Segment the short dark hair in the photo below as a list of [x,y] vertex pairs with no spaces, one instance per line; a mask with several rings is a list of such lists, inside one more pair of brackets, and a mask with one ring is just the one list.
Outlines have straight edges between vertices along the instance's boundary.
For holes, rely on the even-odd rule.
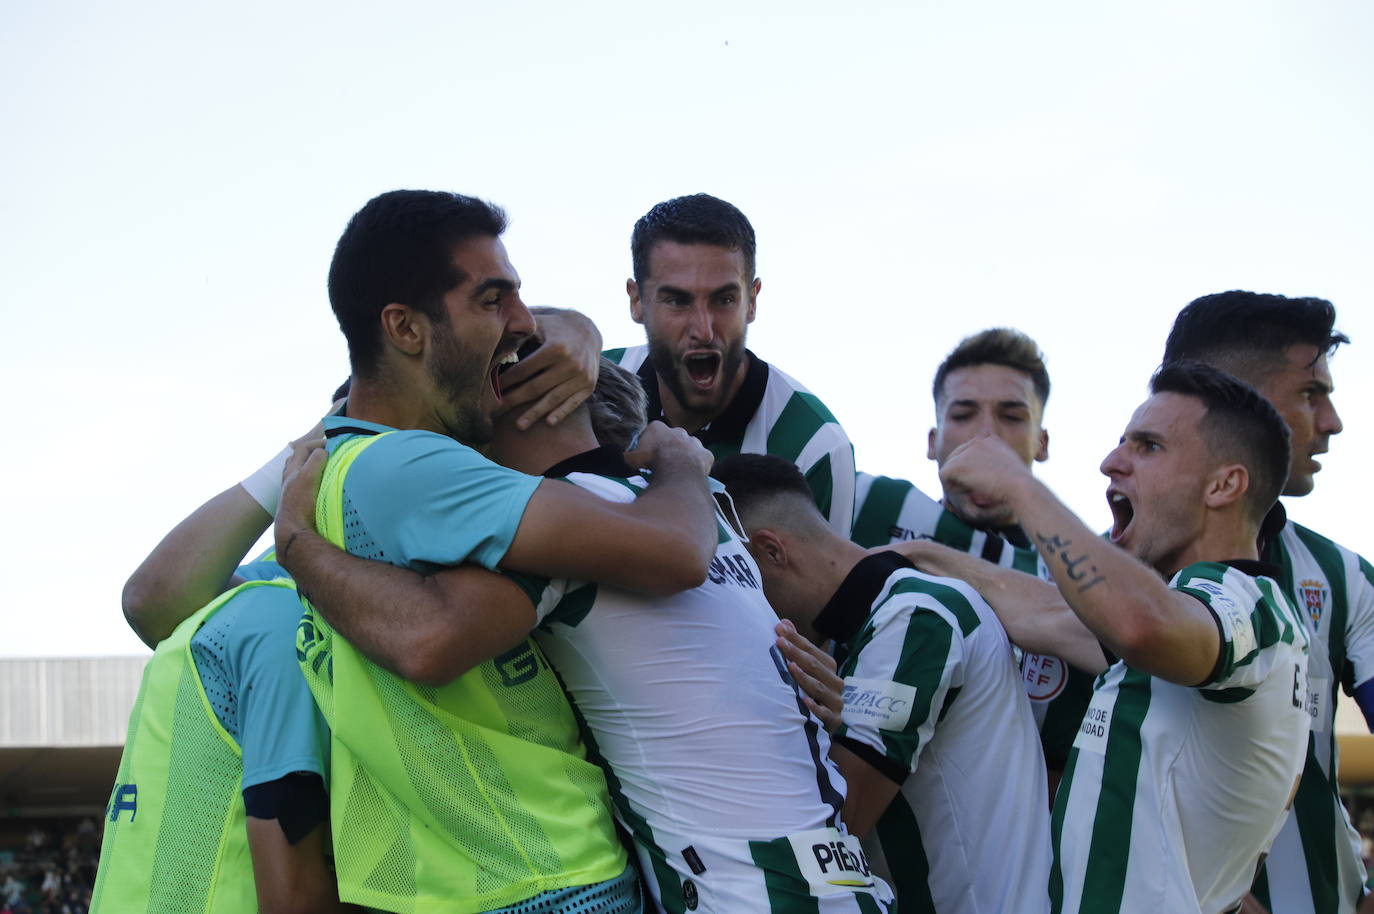
[[1050,381],[1043,355],[1035,341],[1026,334],[1011,328],[1000,327],[985,330],[964,339],[946,357],[937,369],[932,386],[932,393],[938,407],[948,375],[958,369],[986,364],[1002,365],[1030,376],[1043,410],[1050,393]]
[[465,279],[452,261],[453,246],[475,236],[499,237],[506,229],[506,216],[499,207],[477,198],[446,192],[396,189],[373,198],[353,216],[336,245],[328,276],[328,291],[331,305],[348,345],[353,375],[368,377],[375,371],[382,349],[379,316],[387,304],[395,302],[412,306],[437,322],[446,319],[441,304],[442,296]]
[[599,444],[613,446],[627,451],[635,435],[643,430],[646,424],[647,397],[638,375],[603,357],[600,362],[598,378],[593,394],[586,402],[594,434]]
[[1339,344],[1350,342],[1346,335],[1334,330],[1335,310],[1330,301],[1313,297],[1290,298],[1282,295],[1234,290],[1196,298],[1178,314],[1170,331],[1162,360],[1163,364],[1185,359],[1202,361],[1254,381],[1262,379],[1267,369],[1276,365],[1275,359],[1292,345],[1307,344],[1315,346],[1319,355],[1332,353]]
[[1200,427],[1210,451],[1218,458],[1242,463],[1249,473],[1249,515],[1257,524],[1273,506],[1286,484],[1290,458],[1290,432],[1287,424],[1270,402],[1248,384],[1210,365],[1192,360],[1180,360],[1161,366],[1150,380],[1152,394],[1174,393],[1196,398],[1202,402],[1207,411]]
[[748,517],[759,503],[780,496],[795,496],[809,505],[820,516],[811,490],[805,478],[793,462],[773,455],[759,454],[736,454],[715,461],[710,475],[724,485],[741,516]]
[[755,269],[756,241],[753,227],[741,211],[728,202],[704,193],[679,197],[657,204],[636,222],[632,233],[631,248],[634,280],[641,284],[649,274],[649,257],[652,249],[659,241],[670,241],[682,244],[707,244],[743,252],[746,277],[752,281]]

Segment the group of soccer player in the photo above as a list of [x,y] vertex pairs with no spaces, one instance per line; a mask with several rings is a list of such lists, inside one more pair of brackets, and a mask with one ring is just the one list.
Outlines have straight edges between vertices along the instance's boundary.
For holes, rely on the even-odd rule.
[[[628,302],[648,344],[605,352],[593,322],[573,311],[527,308],[503,242],[504,213],[484,200],[443,192],[391,191],[368,202],[346,226],[329,269],[329,300],[349,348],[351,375],[325,419],[252,475],[205,502],[163,539],[125,585],[125,617],[153,652],[107,812],[94,912],[376,911],[452,914],[789,912],[1359,912],[1367,890],[1358,841],[1336,791],[1335,691],[1340,684],[1374,721],[1374,570],[1356,554],[1287,519],[1278,495],[1307,496],[1338,420],[1328,358],[1343,341],[1329,301],[1240,292],[1204,296],[1178,314],[1150,389],[1102,464],[1114,525],[1106,536],[1088,529],[1030,470],[1050,455],[1043,420],[1051,382],[1036,343],[1015,329],[988,329],[963,339],[935,371],[928,456],[941,468],[938,500],[900,479],[856,472],[850,439],[813,393],[744,347],[759,295],[753,227],[733,205],[702,193],[657,204],[633,227]],[[275,549],[245,564],[250,547],[274,523]]]

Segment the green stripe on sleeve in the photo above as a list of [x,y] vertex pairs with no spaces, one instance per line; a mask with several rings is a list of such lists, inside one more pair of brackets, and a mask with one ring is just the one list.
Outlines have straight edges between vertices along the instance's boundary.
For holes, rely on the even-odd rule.
[[895,526],[908,494],[915,488],[913,484],[905,480],[883,477],[877,477],[872,481],[864,501],[858,509],[853,526],[851,538],[856,544],[868,548],[889,544],[892,540],[892,531]]
[[783,410],[769,431],[766,447],[768,453],[794,462],[818,431],[828,422],[836,421],[829,411],[814,395],[797,391],[792,394]]
[[917,821],[905,799],[899,793],[876,822],[875,831],[890,869],[891,887],[899,903],[901,914],[936,914],[929,884],[930,868]]
[[834,485],[833,473],[829,454],[826,454],[805,473],[805,478],[812,492],[813,498],[819,510],[828,518],[830,517]]

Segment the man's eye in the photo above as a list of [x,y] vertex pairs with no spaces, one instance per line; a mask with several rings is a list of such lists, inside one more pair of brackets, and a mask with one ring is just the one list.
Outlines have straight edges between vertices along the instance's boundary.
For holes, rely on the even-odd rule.
[[961,422],[971,420],[975,414],[971,412],[952,412],[949,416],[950,421]]

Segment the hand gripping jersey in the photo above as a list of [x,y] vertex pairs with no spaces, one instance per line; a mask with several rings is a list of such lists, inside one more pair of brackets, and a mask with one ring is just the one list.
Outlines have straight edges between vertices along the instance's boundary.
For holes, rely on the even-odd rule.
[[241,745],[224,729],[211,705],[192,656],[191,641],[195,634],[232,600],[249,595],[261,596],[268,589],[287,593],[287,612],[296,604],[294,586],[287,580],[248,582],[228,591],[181,623],[169,637],[160,643],[145,669],[138,697],[131,713],[129,732],[109,804],[91,910],[97,912],[158,912],[162,914],[238,914],[258,910],[242,795],[243,766]]
[[[851,540],[867,548],[924,538],[981,558],[999,566],[1020,571],[1053,583],[1053,577],[1036,549],[1019,527],[993,532],[973,528],[906,480],[859,473],[856,480],[855,519]],[[1021,653],[1018,649],[1019,667],[1039,732],[1046,762],[1051,769],[1062,770],[1092,692],[1094,677],[1051,655]]]
[[[615,837],[604,776],[585,756],[568,702],[538,648],[528,641],[439,688],[406,682],[367,660],[308,605],[297,640],[302,667],[331,730],[331,816],[340,898],[384,910],[442,914],[473,914],[523,901],[543,892],[610,880],[624,872],[627,856]],[[485,550],[487,561],[498,561],[507,544],[486,551],[487,530],[462,530],[487,521],[479,503],[507,473],[454,441],[424,432],[394,431],[353,420],[326,420],[330,452],[317,503],[317,524],[323,536],[352,552],[411,567],[454,562],[444,549]],[[439,541],[416,525],[432,499],[471,505],[471,513]],[[377,522],[394,508],[404,536]],[[435,461],[434,480],[416,484]],[[516,498],[516,518],[525,502]]]
[[1216,619],[1223,646],[1217,669],[1205,684],[1190,688],[1149,676],[1118,661],[1099,677],[1056,798],[1052,822],[1055,858],[1049,887],[1055,912],[1168,914],[1221,914],[1237,907],[1249,889],[1259,861],[1276,835],[1302,766],[1308,726],[1306,703],[1307,630],[1272,579],[1247,573],[1264,569],[1256,562],[1202,563],[1182,568],[1169,585],[1204,602]]
[[1337,793],[1338,747],[1334,726],[1338,683],[1348,693],[1374,677],[1374,570],[1361,556],[1285,518],[1280,533],[1268,540],[1264,559],[1280,568],[1279,583],[1306,624],[1311,640],[1308,671],[1308,701],[1311,714],[1311,735],[1299,792],[1256,882],[1255,893],[1274,914],[1352,914],[1364,890],[1365,873],[1358,836]]
[[901,787],[864,843],[874,870],[891,881],[901,914],[930,911],[942,914],[1042,914],[1049,909],[1046,887],[1050,863],[1049,817],[1045,802],[1047,787],[1035,728],[1007,636],[987,603],[962,581],[924,575],[895,553],[878,553],[859,562],[816,621],[835,637],[845,684],[845,710],[836,741]]
[[[718,516],[718,545],[704,585],[666,598],[645,598],[603,586],[563,581],[549,582],[537,607],[542,621],[535,636],[563,680],[585,725],[589,751],[605,762],[618,815],[633,837],[650,892],[662,910],[747,914],[751,912],[887,912],[888,888],[871,875],[858,842],[839,823],[845,782],[828,758],[829,739],[818,721],[807,711],[775,643],[777,618],[764,598],[757,565],[728,525]],[[574,457],[549,471],[607,500],[630,502],[647,486],[616,453],[603,448]]]
[[[797,381],[746,350],[747,367],[745,380],[736,396],[720,415],[695,435],[718,459],[738,453],[769,454],[794,462],[806,479],[818,506],[836,532],[847,537],[853,517],[854,495],[854,469],[853,448],[844,431],[825,405]],[[648,398],[647,413],[650,419],[661,419],[663,415],[657,379],[647,345],[607,351],[604,356],[638,375]]]

